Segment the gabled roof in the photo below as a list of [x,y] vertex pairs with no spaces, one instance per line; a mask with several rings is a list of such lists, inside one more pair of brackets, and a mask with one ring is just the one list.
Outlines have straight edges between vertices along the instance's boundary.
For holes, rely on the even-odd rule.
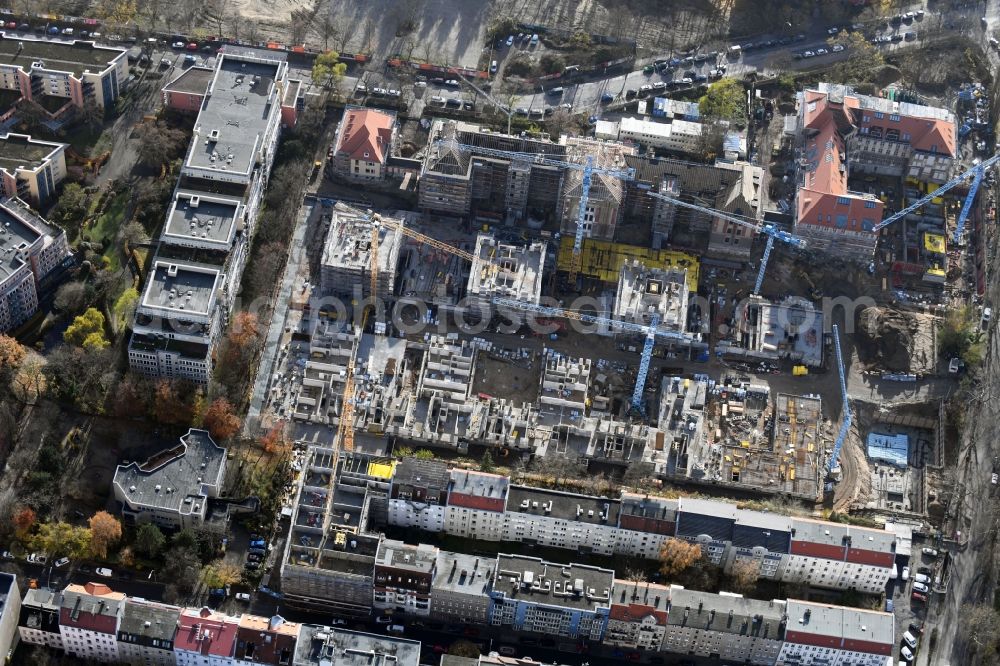
[[384,112],[371,109],[348,109],[343,119],[336,152],[345,153],[352,159],[372,161],[381,163],[385,161],[391,139],[394,117]]
[[105,634],[116,635],[120,615],[126,596],[125,594],[111,590],[108,586],[100,583],[89,582],[84,585],[71,584],[64,590],[61,602],[60,625]]

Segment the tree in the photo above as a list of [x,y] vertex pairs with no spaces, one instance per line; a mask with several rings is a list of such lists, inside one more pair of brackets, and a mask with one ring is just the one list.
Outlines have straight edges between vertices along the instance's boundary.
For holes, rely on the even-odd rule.
[[447,651],[449,655],[476,659],[480,656],[480,648],[474,643],[464,639],[460,639],[452,644]]
[[122,534],[122,529],[120,521],[106,511],[98,511],[89,520],[91,535],[91,551],[94,556],[102,559],[107,557],[108,550],[120,541]]
[[694,564],[702,557],[702,549],[699,544],[691,543],[681,539],[667,538],[659,550],[660,572],[669,578],[675,576]]
[[89,205],[89,197],[81,186],[75,183],[69,183],[64,186],[56,204],[50,215],[50,220],[66,228],[74,233],[80,229],[85,219]]
[[[194,391],[183,390],[180,384],[167,380],[159,380],[156,384],[154,393],[155,397],[152,407],[154,418],[161,423],[168,424],[189,425],[193,418],[193,401]],[[185,399],[185,393],[192,398],[192,403]]]
[[346,72],[347,65],[339,61],[339,53],[332,51],[328,51],[317,56],[312,71],[312,79],[315,84],[320,85],[327,89],[337,89]]
[[748,595],[752,593],[756,588],[757,583],[760,577],[761,566],[759,561],[751,558],[739,558],[732,566],[729,576],[731,585],[734,591],[741,594]]
[[65,522],[50,522],[39,524],[37,532],[30,542],[33,550],[45,553],[52,557],[66,556],[71,557],[81,557],[87,554],[90,546],[91,532],[87,528],[77,527]]
[[12,519],[12,523],[14,527],[16,535],[19,539],[23,540],[35,525],[37,517],[34,510],[29,507],[25,506],[17,509],[14,513]]
[[122,230],[122,238],[127,246],[132,247],[147,242],[149,237],[142,224],[132,219]]
[[226,398],[216,398],[209,406],[204,416],[203,424],[215,441],[223,441],[238,433],[242,425],[241,419],[235,413],[232,405]]
[[226,562],[222,560],[218,560],[205,566],[202,570],[202,580],[207,587],[214,589],[223,588],[238,582],[241,576],[241,571],[239,567],[234,564]]
[[134,313],[139,296],[138,291],[133,287],[129,287],[123,292],[115,302],[112,310],[117,327],[130,322]]
[[166,538],[158,527],[151,523],[143,523],[136,532],[134,547],[140,553],[148,557],[155,557],[161,554],[161,552],[166,542]]
[[90,307],[82,314],[76,317],[73,322],[64,333],[63,337],[66,342],[83,348],[90,351],[104,349],[110,344],[104,335],[105,317],[97,308]]
[[717,120],[744,121],[747,117],[747,109],[746,92],[742,83],[734,78],[725,78],[710,85],[706,94],[699,101],[699,111],[706,119]]
[[285,422],[277,422],[260,441],[265,454],[272,455],[279,453],[288,448],[288,443],[285,436]]
[[47,393],[58,399],[72,402],[82,411],[94,412],[103,409],[108,392],[113,385],[117,376],[113,369],[114,363],[110,351],[106,349],[91,351],[68,345],[60,345],[47,355],[44,369]]
[[172,547],[165,557],[165,565],[162,572],[163,579],[171,581],[174,586],[184,594],[190,593],[198,581],[201,564],[196,550],[189,548],[180,548]]
[[421,460],[433,460],[435,456],[431,450],[427,449],[419,449],[414,453],[414,458]]
[[959,623],[958,630],[966,641],[973,644],[975,651],[979,654],[987,655],[995,652],[1000,641],[1000,614],[989,604],[971,604],[967,603],[962,605],[959,615],[963,620]]
[[495,469],[495,464],[491,452],[487,449],[484,453],[479,466],[480,471],[486,473],[492,473]]
[[139,161],[148,167],[158,170],[168,165],[171,161],[180,157],[187,143],[187,135],[182,131],[171,127],[160,121],[146,122],[138,126],[135,132],[140,144],[138,151]]
[[33,352],[26,356],[11,380],[11,388],[16,398],[25,404],[35,404],[40,397],[45,393],[46,385],[46,377],[44,373],[46,365],[45,357]]
[[75,315],[85,309],[91,301],[92,295],[91,291],[84,282],[78,281],[74,281],[65,283],[59,287],[56,293],[54,303],[57,310],[69,315]]
[[6,376],[10,376],[20,365],[24,359],[27,353],[27,349],[14,338],[4,334],[0,334],[0,373]]
[[874,75],[885,63],[882,51],[867,40],[862,32],[854,31],[843,31],[829,41],[831,46],[841,45],[845,47],[846,58],[838,63],[833,69],[830,77],[832,81],[854,84],[873,81]]

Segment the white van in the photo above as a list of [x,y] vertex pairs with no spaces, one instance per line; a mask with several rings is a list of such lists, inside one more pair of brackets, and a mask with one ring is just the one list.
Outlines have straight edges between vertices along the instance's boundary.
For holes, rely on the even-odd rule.
[[915,649],[917,644],[917,640],[910,631],[906,631],[903,635],[903,640],[906,645],[912,649]]

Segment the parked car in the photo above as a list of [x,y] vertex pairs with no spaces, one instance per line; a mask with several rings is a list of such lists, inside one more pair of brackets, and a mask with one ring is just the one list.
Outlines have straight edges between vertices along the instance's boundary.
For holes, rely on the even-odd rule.
[[819,56],[828,54],[829,52],[827,49],[823,48],[817,48],[816,51],[816,55]]
[[908,631],[903,633],[902,639],[905,644],[912,649],[915,649],[917,645],[917,638],[912,634]]
[[509,35],[505,42],[507,47],[511,47],[513,45],[514,41],[514,37]]
[[393,621],[391,617],[387,616],[376,616],[375,620],[376,624],[389,624]]
[[172,48],[180,50],[180,49],[184,49],[185,45],[186,44],[182,41],[176,41],[171,44]]
[[235,598],[239,601],[250,602],[251,598],[250,593],[240,592],[235,594]]
[[255,562],[249,561],[244,564],[244,568],[250,570],[255,570],[260,568],[260,562]]
[[910,631],[916,636],[922,635],[924,631],[923,626],[915,623],[910,623],[908,627]]
[[[265,540],[261,538],[251,538],[249,544],[250,548],[265,548],[266,544]],[[381,89],[377,89],[384,93],[387,92]]]
[[667,86],[666,82],[661,81],[653,84],[653,89],[656,90],[664,90],[668,87]]
[[905,582],[909,579],[910,569],[907,565],[902,570],[900,577],[900,580]]
[[922,553],[927,556],[933,558],[938,556],[938,551],[935,549],[927,547],[922,548]]
[[97,568],[95,571],[96,574],[103,577],[113,577],[113,571],[109,568]]
[[449,79],[444,81],[444,86],[452,88],[460,88],[460,82],[455,79]]
[[927,584],[930,582],[930,578],[924,574],[917,573],[913,575],[913,580],[917,583]]
[[60,28],[57,26],[50,26],[48,29],[48,34],[52,35],[56,35],[60,34]]
[[905,33],[904,38],[907,41],[911,41],[916,40],[917,36],[917,32],[909,32]]
[[225,588],[213,588],[209,590],[209,596],[213,597],[224,598],[227,596]]
[[11,552],[6,550],[1,553],[0,554],[0,558],[5,559],[13,559],[13,556]]
[[802,53],[803,58],[809,58],[813,57],[817,54],[811,50],[807,50]]
[[843,52],[845,49],[844,45],[838,44],[836,44],[832,46],[832,52],[836,53],[841,52]]
[[30,563],[44,565],[47,561],[46,555],[39,553],[31,553],[26,557],[26,561]]
[[635,89],[628,89],[625,94],[626,99],[630,99],[634,98],[637,94],[638,91]]
[[390,624],[385,630],[390,633],[402,634],[406,631],[404,625],[398,624]]
[[929,592],[928,586],[924,583],[918,582],[913,582],[913,589],[918,592],[925,593],[925,594]]
[[910,662],[914,659],[914,655],[912,651],[907,647],[905,646],[901,648],[900,654],[904,658],[906,662]]
[[917,591],[914,591],[911,596],[912,600],[926,603],[927,599],[927,595]]
[[54,567],[59,568],[69,564],[70,560],[68,557],[62,557],[54,562]]
[[192,42],[187,44],[186,49],[190,51],[197,51],[198,49],[198,45],[196,42]]
[[497,73],[498,69],[498,61],[494,60],[493,60],[490,65],[490,69],[489,70],[491,74],[493,74]]

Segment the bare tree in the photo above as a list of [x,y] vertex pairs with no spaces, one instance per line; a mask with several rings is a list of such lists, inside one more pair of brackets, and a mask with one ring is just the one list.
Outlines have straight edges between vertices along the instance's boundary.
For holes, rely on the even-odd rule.
[[368,15],[362,23],[361,38],[361,45],[359,50],[363,52],[370,52],[374,50],[373,40],[375,35],[377,24],[374,18]]

